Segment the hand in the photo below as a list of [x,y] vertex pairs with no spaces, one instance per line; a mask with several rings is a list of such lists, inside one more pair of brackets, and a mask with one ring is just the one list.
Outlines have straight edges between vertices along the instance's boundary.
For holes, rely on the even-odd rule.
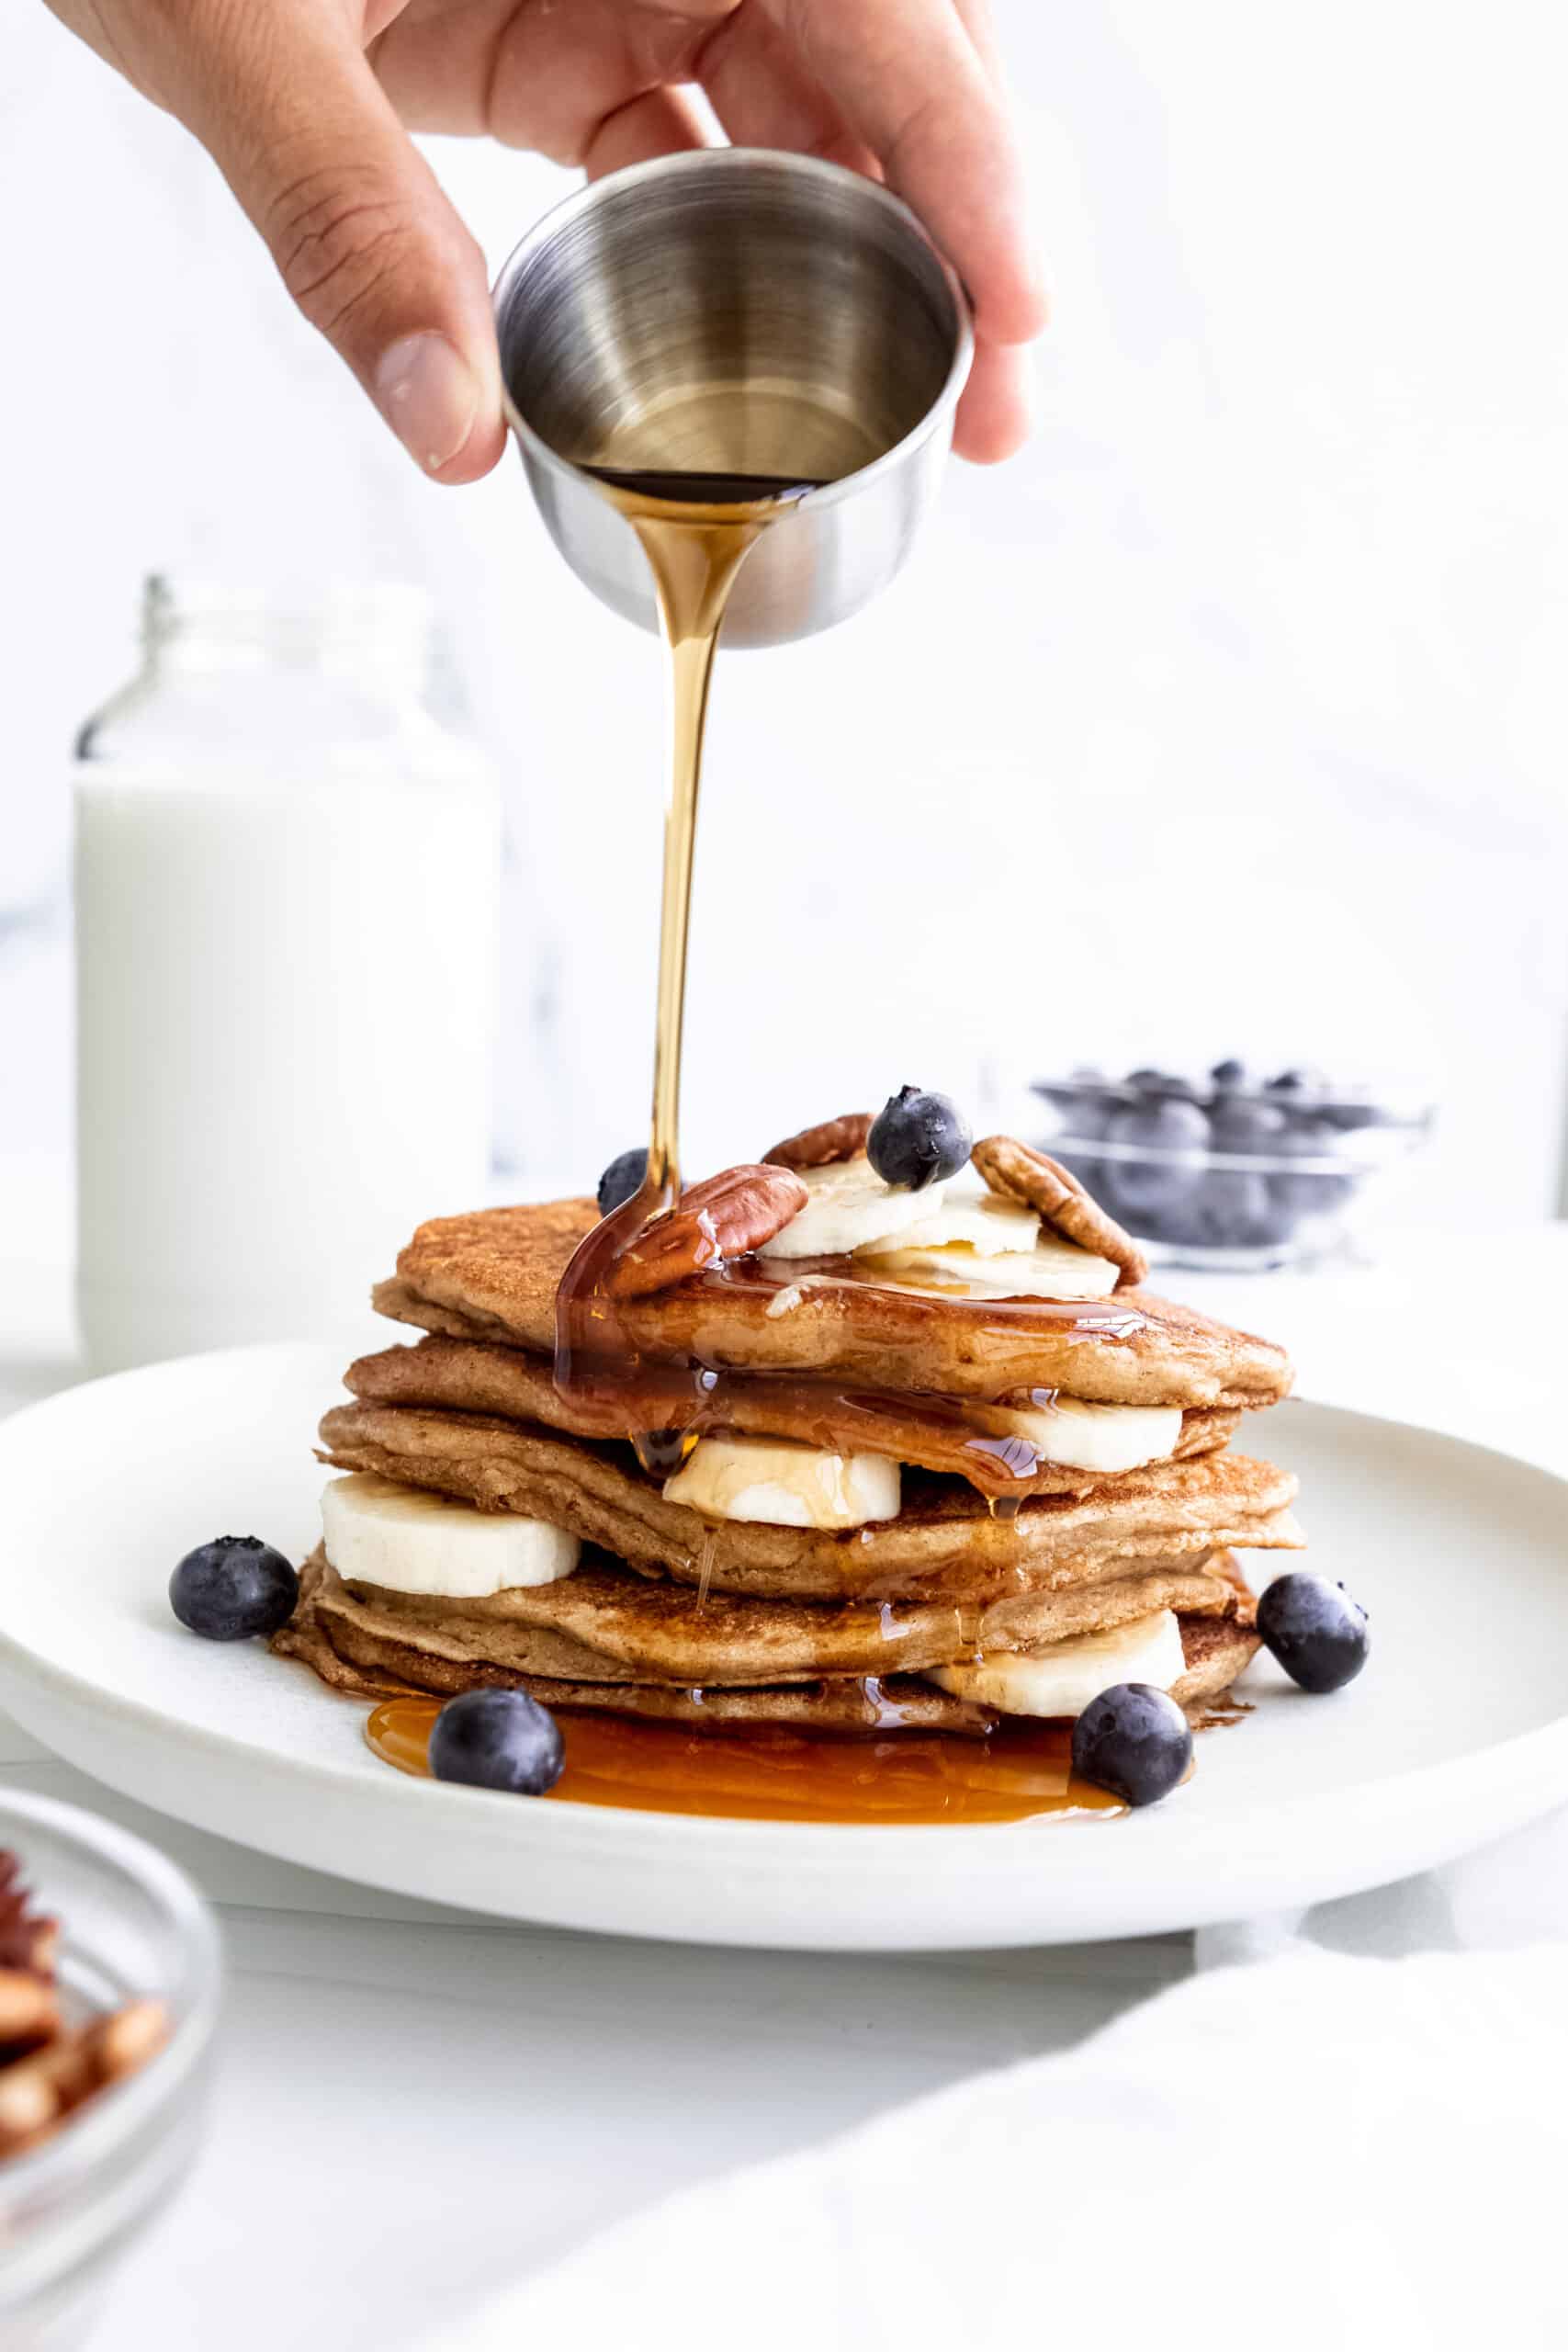
[[205,143],[270,250],[292,298],[347,362],[411,454],[441,482],[472,481],[494,466],[504,444],[499,368],[482,255],[405,131],[485,134],[597,174],[704,141],[681,85],[699,85],[735,142],[807,151],[884,178],[915,208],[964,278],[975,305],[977,352],[956,422],[955,447],[980,462],[1009,456],[1028,429],[1024,344],[1043,327],[1046,302],[1025,242],[1021,183],[984,0],[49,0],[57,14],[150,98],[179,118]]

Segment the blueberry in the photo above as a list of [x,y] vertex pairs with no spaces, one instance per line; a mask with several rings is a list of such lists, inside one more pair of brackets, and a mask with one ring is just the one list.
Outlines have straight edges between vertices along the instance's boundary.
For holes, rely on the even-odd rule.
[[1195,1193],[1168,1211],[1149,1237],[1180,1246],[1233,1250],[1279,1245],[1290,1239],[1295,1222],[1292,1215],[1272,1201],[1269,1180],[1256,1172],[1211,1168]]
[[1290,1220],[1280,1221],[1266,1179],[1258,1172],[1217,1170],[1208,1172],[1193,1208],[1198,1239],[1214,1248],[1260,1247],[1288,1238]]
[[1158,1802],[1180,1782],[1190,1768],[1194,1743],[1185,1713],[1167,1692],[1146,1683],[1120,1683],[1098,1694],[1075,1722],[1071,1756],[1073,1771],[1080,1778],[1114,1793],[1134,1808]]
[[228,1641],[274,1634],[288,1622],[299,1598],[299,1578],[291,1564],[280,1552],[254,1536],[224,1536],[197,1547],[180,1561],[170,1578],[169,1598],[175,1614],[188,1629],[209,1640]]
[[1179,1074],[1166,1072],[1147,1066],[1129,1074],[1127,1085],[1149,1101],[1170,1100],[1197,1102],[1198,1091],[1188,1079]]
[[1103,1136],[1109,1120],[1126,1100],[1126,1090],[1093,1072],[1075,1071],[1067,1080],[1034,1082],[1033,1091],[1049,1102],[1064,1122],[1065,1134],[1090,1142]]
[[1370,1647],[1367,1613],[1348,1593],[1343,1586],[1307,1572],[1282,1575],[1269,1585],[1258,1601],[1257,1622],[1258,1634],[1277,1661],[1301,1688],[1314,1694],[1330,1692],[1353,1680],[1366,1664]]
[[643,1182],[647,1170],[647,1150],[642,1148],[632,1148],[622,1153],[606,1167],[599,1180],[596,1198],[601,1216],[605,1216],[632,1198]]
[[[1354,1189],[1355,1177],[1346,1173],[1318,1170],[1272,1176],[1269,1189],[1280,1204],[1296,1217],[1327,1215],[1343,1204]],[[1335,1159],[1338,1152],[1338,1131],[1325,1120],[1301,1119],[1292,1122],[1278,1148],[1282,1156],[1307,1159]]]
[[1125,1202],[1119,1189],[1120,1170],[1106,1164],[1096,1182],[1090,1182],[1080,1167],[1075,1168],[1100,1205],[1124,1225],[1130,1232],[1142,1241],[1180,1244],[1190,1239],[1185,1204],[1181,1202],[1149,1207]]
[[444,1704],[429,1735],[429,1763],[434,1778],[521,1794],[542,1795],[558,1781],[564,1766],[563,1738],[553,1715],[524,1692],[505,1688],[471,1689]]
[[1108,1182],[1106,1163],[1090,1150],[1063,1148],[1059,1139],[1052,1138],[1051,1154],[1064,1169],[1077,1179],[1093,1197],[1100,1200]]
[[[1121,1208],[1134,1217],[1160,1210],[1189,1196],[1201,1181],[1210,1135],[1208,1117],[1196,1104],[1169,1098],[1122,1110],[1108,1123],[1106,1142],[1150,1154],[1145,1159],[1134,1157],[1114,1159],[1116,1197]],[[1192,1156],[1167,1159],[1167,1154]]]
[[1214,1148],[1227,1152],[1267,1154],[1278,1148],[1278,1140],[1287,1126],[1286,1114],[1274,1103],[1226,1097],[1218,1102],[1211,1116]]
[[866,1150],[873,1170],[888,1185],[916,1192],[955,1174],[968,1161],[973,1140],[970,1128],[949,1097],[906,1085],[886,1103],[868,1134]]
[[1239,1058],[1230,1057],[1213,1066],[1209,1073],[1212,1084],[1218,1092],[1234,1092],[1247,1086],[1247,1077],[1246,1066]]

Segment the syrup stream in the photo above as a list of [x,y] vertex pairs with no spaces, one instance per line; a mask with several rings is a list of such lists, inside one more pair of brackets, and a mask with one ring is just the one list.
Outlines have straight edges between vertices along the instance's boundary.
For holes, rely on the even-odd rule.
[[669,665],[671,731],[664,845],[650,1139],[645,1180],[637,1195],[588,1235],[570,1263],[558,1292],[556,1367],[557,1385],[576,1402],[609,1406],[619,1372],[635,1372],[637,1357],[619,1333],[606,1289],[615,1261],[650,1220],[668,1212],[680,1198],[679,1111],[692,876],[706,715],[714,657],[728,598],[742,563],[761,536],[818,482],[769,476],[632,470],[602,465],[586,469],[635,530],[649,563]]

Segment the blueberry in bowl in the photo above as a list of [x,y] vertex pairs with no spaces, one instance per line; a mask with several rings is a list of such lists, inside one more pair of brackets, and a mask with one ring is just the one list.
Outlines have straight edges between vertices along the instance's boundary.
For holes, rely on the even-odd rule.
[[1267,1152],[1278,1148],[1279,1140],[1288,1130],[1287,1114],[1275,1103],[1242,1094],[1226,1092],[1217,1099],[1210,1115],[1212,1141],[1217,1150],[1227,1153]]
[[1157,1238],[1203,1250],[1267,1248],[1289,1240],[1293,1219],[1272,1200],[1268,1180],[1257,1172],[1211,1164],[1202,1171],[1198,1185],[1175,1212],[1163,1218]]
[[1079,1065],[1064,1080],[1040,1082],[1035,1089],[1077,1137],[1089,1141],[1103,1135],[1111,1117],[1139,1099],[1135,1091],[1128,1082],[1113,1080],[1095,1066]]
[[1106,1126],[1103,1141],[1111,1149],[1105,1157],[1118,1212],[1134,1218],[1142,1215],[1159,1216],[1186,1202],[1200,1186],[1211,1137],[1209,1120],[1198,1104],[1176,1098],[1152,1099],[1114,1114]]
[[1283,1157],[1303,1162],[1302,1167],[1271,1175],[1269,1187],[1277,1204],[1287,1215],[1298,1218],[1329,1215],[1352,1195],[1356,1180],[1343,1171],[1339,1159],[1342,1132],[1322,1117],[1290,1122],[1277,1148]]
[[1181,1074],[1164,1071],[1153,1067],[1144,1067],[1129,1074],[1127,1084],[1141,1099],[1153,1102],[1170,1101],[1198,1102],[1203,1100],[1205,1090],[1192,1080]]

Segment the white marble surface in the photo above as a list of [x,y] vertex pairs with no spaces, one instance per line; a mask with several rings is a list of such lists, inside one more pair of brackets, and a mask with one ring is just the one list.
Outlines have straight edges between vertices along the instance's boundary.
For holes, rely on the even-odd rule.
[[[0,1781],[81,1802],[138,1827],[187,1867],[220,1909],[231,1970],[221,2062],[209,2146],[187,2192],[125,2268],[93,2352],[160,2352],[171,2342],[263,2352],[291,2342],[400,2352],[438,2318],[678,2185],[792,2147],[985,2066],[1067,2045],[1193,1965],[1188,1937],[1064,1951],[882,1960],[739,1953],[601,1939],[478,1921],[293,1869],[152,1815],[48,1757],[16,1727],[0,1721]],[[1560,1376],[1549,1352],[1568,1306],[1568,1227],[1519,1232],[1529,1277],[1509,1292],[1430,1278],[1452,1236],[1413,1236],[1381,1271],[1183,1287],[1206,1305],[1292,1340],[1311,1394],[1429,1419],[1561,1463],[1568,1460]],[[1559,1818],[1450,1871],[1319,1910],[1307,1929],[1332,1946],[1386,1953],[1568,1934],[1568,1824]],[[28,1263],[1,1267],[0,1408],[17,1406],[73,1376],[62,1252],[42,1245]],[[1269,1941],[1257,1928],[1206,1933],[1198,1957],[1227,1959]]]

